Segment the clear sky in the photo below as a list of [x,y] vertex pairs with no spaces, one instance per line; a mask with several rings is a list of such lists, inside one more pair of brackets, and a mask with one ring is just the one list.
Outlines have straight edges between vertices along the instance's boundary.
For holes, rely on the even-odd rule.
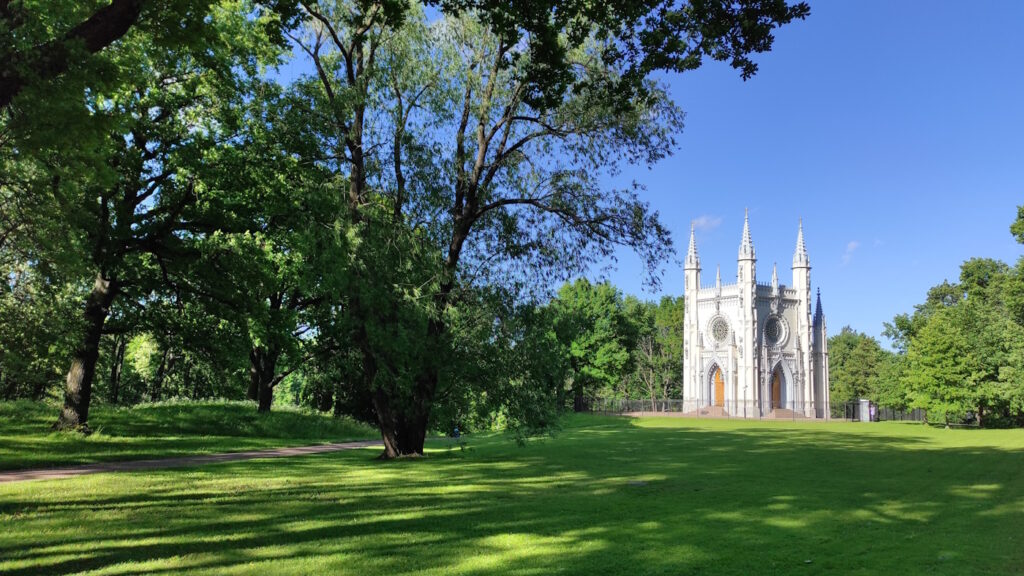
[[[811,2],[812,16],[779,31],[773,51],[759,58],[760,72],[746,83],[727,64],[710,62],[696,72],[666,77],[675,99],[687,113],[686,128],[679,137],[680,151],[654,168],[628,174],[648,186],[647,198],[673,232],[680,259],[685,255],[690,220],[698,220],[697,238],[705,284],[713,281],[716,263],[722,265],[723,282],[734,282],[744,209],[749,207],[760,281],[770,280],[772,262],[778,262],[780,282],[789,285],[798,218],[803,217],[806,242],[812,266],[812,290],[820,287],[831,333],[846,325],[878,337],[883,322],[923,301],[927,289],[945,279],[956,280],[963,260],[980,255],[1014,263],[1024,252],[1007,231],[1024,196],[1024,1],[965,2],[910,0],[835,0]],[[682,265],[669,265],[658,294],[645,293],[638,259],[625,252],[607,277],[622,290],[649,299],[663,294],[682,295]]]

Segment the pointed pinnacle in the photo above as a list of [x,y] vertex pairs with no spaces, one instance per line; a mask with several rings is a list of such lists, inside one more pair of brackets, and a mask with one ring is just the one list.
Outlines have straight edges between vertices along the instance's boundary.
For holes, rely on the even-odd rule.
[[793,263],[794,267],[801,266],[805,267],[809,264],[809,260],[806,249],[804,238],[802,223],[802,217],[799,221],[797,242],[793,258]]
[[686,268],[699,268],[699,258],[697,252],[695,236],[695,229],[694,224],[691,220],[691,231],[689,245],[686,260]]
[[745,215],[743,232],[740,250],[740,257],[754,258],[754,248],[750,233],[749,224],[749,209],[745,209]]

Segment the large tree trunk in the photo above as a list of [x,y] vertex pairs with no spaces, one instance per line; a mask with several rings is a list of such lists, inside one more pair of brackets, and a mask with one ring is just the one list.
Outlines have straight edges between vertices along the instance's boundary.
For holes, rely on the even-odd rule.
[[[380,457],[387,459],[403,456],[414,456],[423,455],[425,441],[428,429],[430,413],[439,381],[439,371],[437,362],[429,355],[420,375],[415,379],[411,396],[408,401],[399,406],[394,406],[394,398],[380,388],[375,391],[374,406],[386,451]],[[428,322],[427,336],[432,350],[441,350],[440,346],[446,327],[441,320],[433,319]]]
[[271,411],[273,399],[273,387],[267,383],[263,383],[259,389],[258,406],[258,412],[263,413],[267,413]]
[[[361,348],[363,361],[361,378],[364,389],[372,390],[372,403],[384,445],[384,452],[380,455],[380,459],[391,459],[406,456],[423,455],[430,410],[437,381],[437,370],[431,365],[425,365],[420,375],[415,381],[411,394],[401,394],[376,381],[378,365],[364,329],[359,329],[354,336]],[[439,338],[441,326],[439,322],[430,321],[426,337],[435,343]]]
[[580,413],[585,411],[585,407],[583,393],[579,390],[575,390],[573,400],[573,408],[574,412]]
[[430,402],[421,397],[414,398],[411,405],[402,409],[396,409],[392,404],[392,399],[379,388],[374,397],[374,407],[378,417],[378,421],[384,445],[384,452],[379,456],[383,459],[390,459],[405,456],[416,456],[423,455],[425,441],[429,420]]
[[276,349],[257,346],[250,351],[250,389],[254,387],[257,391],[256,398],[258,402],[258,412],[270,412],[273,400],[273,388],[275,384],[276,366],[279,357],[279,353]]
[[87,431],[88,415],[95,369],[99,352],[99,345],[104,323],[109,312],[109,308],[118,291],[117,280],[105,278],[101,272],[96,277],[92,291],[87,299],[84,313],[86,328],[81,341],[74,353],[70,369],[66,377],[64,404],[58,420],[54,426],[57,429],[80,429]]

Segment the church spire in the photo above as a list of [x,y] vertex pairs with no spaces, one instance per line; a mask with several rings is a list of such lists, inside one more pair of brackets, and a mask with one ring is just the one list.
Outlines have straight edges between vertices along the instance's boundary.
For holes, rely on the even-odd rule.
[[721,288],[722,281],[721,280],[720,265],[718,265],[716,273],[716,287]]
[[777,272],[777,263],[773,263],[773,267],[771,283],[773,291],[777,293],[779,288],[779,282]]
[[688,252],[686,257],[685,266],[686,269],[700,269],[700,263],[696,246],[694,226],[693,222],[691,222],[691,229]]
[[796,268],[800,267],[803,268],[809,267],[809,260],[805,245],[801,218],[799,222],[798,234],[796,247],[793,258],[793,267]]
[[742,240],[739,251],[739,259],[747,259],[751,260],[755,259],[755,252],[749,229],[749,209],[745,209],[745,216]]
[[815,309],[813,324],[815,327],[819,326],[824,316],[821,303],[820,288],[818,288],[817,293],[817,299]]

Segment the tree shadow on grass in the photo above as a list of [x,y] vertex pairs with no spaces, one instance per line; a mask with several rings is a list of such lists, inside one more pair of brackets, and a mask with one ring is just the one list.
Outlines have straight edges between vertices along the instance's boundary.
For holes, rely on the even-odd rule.
[[190,402],[143,405],[130,408],[98,406],[93,411],[89,422],[98,432],[88,437],[72,432],[51,432],[49,428],[56,417],[56,408],[37,402],[20,401],[0,404],[0,471],[103,462],[193,455],[201,453],[224,452],[372,438],[380,437],[376,430],[349,420],[285,410],[264,414],[257,414],[254,404],[242,402]]
[[468,452],[436,452],[427,460],[381,463],[370,460],[371,450],[297,458],[243,462],[191,469],[96,477],[0,488],[0,573],[55,574],[103,569],[105,573],[218,572],[397,574],[728,574],[853,573],[1010,574],[1022,571],[1024,522],[1024,450],[978,446],[939,448],[929,438],[851,429],[766,426],[722,429],[706,424],[637,427],[626,421],[594,420],[550,439],[520,448],[500,439],[487,440]]

